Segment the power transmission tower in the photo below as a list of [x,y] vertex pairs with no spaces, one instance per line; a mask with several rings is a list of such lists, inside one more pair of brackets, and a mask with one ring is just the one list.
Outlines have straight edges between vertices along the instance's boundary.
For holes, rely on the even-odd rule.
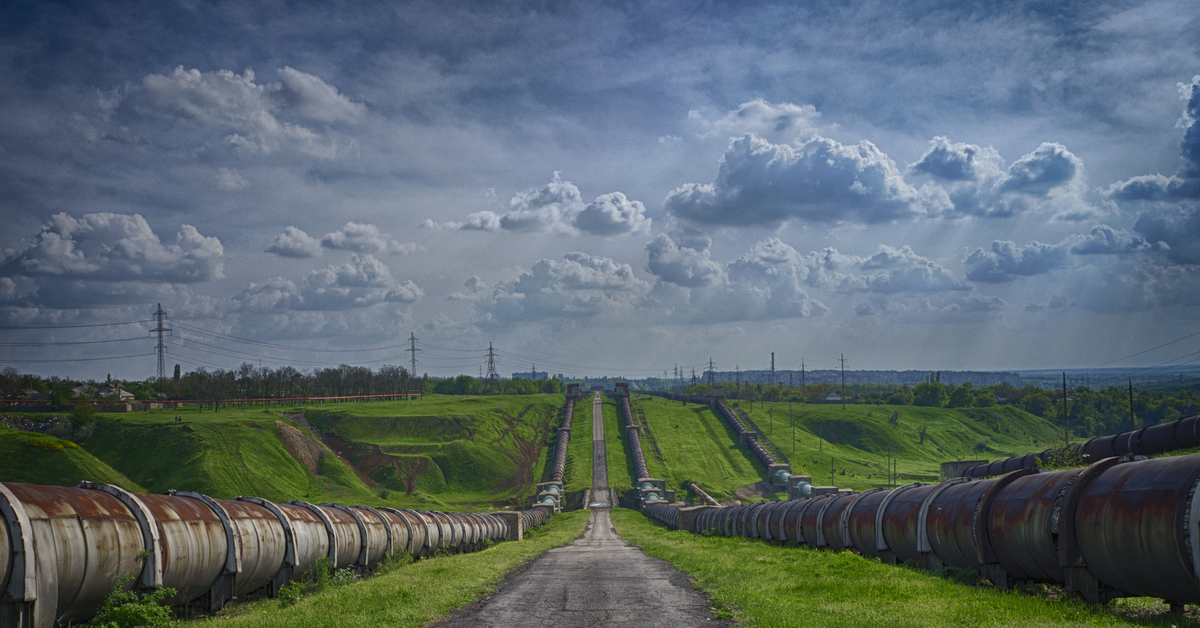
[[496,370],[494,350],[490,341],[487,357],[487,368],[486,379],[488,383],[498,382],[499,378],[498,372]]
[[150,334],[157,334],[157,343],[155,347],[157,354],[157,380],[162,382],[165,378],[165,353],[166,347],[164,343],[164,333],[169,333],[173,330],[164,327],[166,313],[162,310],[160,302],[156,311],[153,315],[156,322],[156,327],[150,330]]
[[802,374],[802,396],[806,398],[806,389],[805,372],[805,368],[803,358],[802,360],[802,371],[801,376]]
[[714,382],[715,370],[715,366],[713,362],[711,356],[708,365],[708,377],[709,383],[711,386]]
[[697,384],[698,382],[694,367],[692,369],[692,378],[691,376],[692,384],[693,386]]
[[410,376],[415,378],[417,373],[416,370],[417,362],[416,355],[420,350],[416,349],[415,344],[416,339],[414,333],[410,332],[410,349],[406,349],[405,352],[411,353],[411,365]]
[[841,365],[842,385],[842,399],[843,411],[846,405],[845,386],[845,365],[844,352],[840,358]]

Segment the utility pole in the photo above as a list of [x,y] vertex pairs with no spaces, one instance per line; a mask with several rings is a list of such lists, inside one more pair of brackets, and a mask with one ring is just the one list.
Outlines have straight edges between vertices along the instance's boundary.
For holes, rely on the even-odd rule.
[[819,451],[821,451],[823,446],[823,421],[819,421]]
[[775,356],[774,352],[771,352],[771,361],[770,374],[769,385],[774,387],[775,383]]
[[735,372],[736,390],[740,396],[740,369],[738,365],[735,365]]
[[836,486],[835,474],[834,465],[834,460],[831,456],[831,482],[830,486]]
[[164,334],[173,331],[164,327],[166,314],[161,307],[161,303],[158,303],[156,312],[153,315],[156,322],[156,327],[150,330],[150,334],[157,334],[157,343],[155,347],[157,354],[157,380],[161,382],[165,379],[165,360],[164,358],[166,347],[164,343]]
[[803,358],[802,360],[802,374],[801,372],[802,378],[802,395],[807,401],[806,389],[805,372],[805,368]]
[[792,444],[792,451],[795,455],[795,431],[794,420],[792,410],[792,401],[789,400],[789,424],[791,428]]
[[692,369],[692,374],[691,378],[693,386],[697,384],[698,382],[694,367]]
[[842,387],[842,401],[843,411],[846,407],[845,382],[845,374],[844,365],[845,367],[844,352],[840,359],[841,365]]
[[1064,447],[1069,446],[1069,428],[1068,424],[1069,420],[1067,398],[1067,389],[1065,372],[1063,372],[1063,396],[1064,418]]
[[405,350],[405,352],[411,353],[411,367],[410,374],[414,379],[417,375],[416,367],[417,363],[416,354],[420,351],[415,348],[415,344],[416,340],[414,332],[410,332],[410,348]]
[[887,455],[886,463],[887,467],[887,485],[890,489],[892,484],[891,471],[892,471],[891,462],[890,451],[888,451],[886,455]]
[[1133,398],[1132,381],[1130,378],[1129,383],[1129,401],[1130,423],[1130,430],[1132,431],[1135,427],[1135,416],[1133,406]]

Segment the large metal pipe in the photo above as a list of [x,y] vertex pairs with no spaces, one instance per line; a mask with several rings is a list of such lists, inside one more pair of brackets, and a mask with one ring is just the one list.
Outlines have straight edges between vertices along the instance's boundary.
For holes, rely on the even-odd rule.
[[[221,501],[198,493],[180,492],[164,495],[133,493],[111,485],[83,483],[74,488],[0,482],[0,628],[44,628],[85,621],[93,615],[123,573],[134,576],[127,587],[143,590],[172,587],[177,593],[169,602],[215,608],[239,596],[263,589],[272,596],[286,582],[310,569],[320,557],[328,557],[333,567],[369,568],[396,551],[422,557],[442,543],[450,551],[471,551],[480,547],[484,538],[505,538],[504,522],[490,515],[466,515],[295,502],[276,504],[253,496]],[[536,526],[547,521],[546,509],[535,509],[531,518]]]
[[[1191,416],[1167,423],[1147,426],[1137,430],[1122,432],[1118,434],[1094,438],[1081,444],[1071,446],[1074,453],[1087,462],[1095,462],[1108,457],[1133,455],[1150,456],[1200,446],[1200,416]],[[969,468],[962,472],[963,477],[980,478],[998,475],[1019,469],[1043,466],[1049,463],[1055,450],[1048,450],[1041,452],[1002,460]]]

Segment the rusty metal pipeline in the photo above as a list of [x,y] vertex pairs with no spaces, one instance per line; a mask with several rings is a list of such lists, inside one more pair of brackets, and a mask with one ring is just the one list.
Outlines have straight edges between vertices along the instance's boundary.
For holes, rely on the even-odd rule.
[[688,482],[688,488],[708,505],[717,506],[721,506],[721,504],[700,488],[693,482]]
[[[466,552],[482,546],[485,540],[506,538],[507,528],[501,518],[486,514],[465,515],[301,502],[275,503],[251,496],[224,501],[184,490],[164,495],[135,493],[113,486],[86,482],[72,488],[18,483],[0,483],[0,628],[47,628],[67,623],[80,623],[90,619],[122,573],[134,575],[127,587],[142,591],[171,587],[177,591],[169,603],[215,609],[236,598],[260,590],[272,597],[292,578],[305,572],[324,556],[336,567],[366,570],[398,551],[417,557],[432,555],[437,547]],[[544,511],[535,517],[535,525],[546,521]]]
[[633,419],[628,399],[624,397],[620,399],[619,408],[624,419],[626,435],[633,454],[636,472],[638,475],[636,479],[649,478],[650,476],[640,442],[639,430]]
[[[996,586],[1006,588],[1020,582],[1056,583],[1096,604],[1127,596],[1158,597],[1174,604],[1200,604],[1200,454],[1145,460],[1109,457],[1082,468],[1050,472],[1019,468],[995,479],[956,478],[938,485],[911,484],[888,490],[878,489],[856,494],[840,493],[786,502],[763,502],[705,511],[696,516],[694,530],[837,550],[846,549],[890,563],[914,561],[931,570],[941,565],[976,569]],[[646,509],[658,519],[668,523],[669,511]]]

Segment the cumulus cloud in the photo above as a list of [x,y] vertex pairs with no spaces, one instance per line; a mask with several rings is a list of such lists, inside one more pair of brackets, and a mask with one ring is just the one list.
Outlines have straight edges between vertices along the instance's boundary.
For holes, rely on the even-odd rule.
[[463,284],[464,291],[456,291],[449,295],[448,300],[457,301],[479,301],[490,296],[491,287],[478,276],[471,276]]
[[928,175],[940,181],[953,182],[992,180],[998,179],[1002,173],[1002,161],[997,151],[992,148],[962,143],[953,143],[947,137],[939,136],[931,140],[929,148],[918,161],[908,168],[912,172]]
[[586,206],[574,219],[574,226],[584,232],[602,236],[607,236],[636,233],[649,233],[651,220],[644,216],[645,208],[641,202],[627,199],[620,191],[602,195]]
[[1018,247],[1013,241],[994,241],[989,250],[978,248],[966,257],[967,278],[972,281],[983,283],[1000,283],[1012,281],[1019,277],[1039,275],[1067,267],[1070,263],[1067,243],[1053,245],[1040,243],[1036,241],[1025,247]]
[[731,141],[720,161],[717,180],[710,184],[687,184],[670,192],[664,206],[673,216],[693,224],[739,226],[778,226],[792,219],[827,224],[846,223],[881,223],[913,217],[922,212],[918,191],[905,182],[894,162],[870,142],[863,141],[856,145],[845,145],[827,138],[815,137],[796,146],[772,143],[751,133]]
[[805,264],[811,269],[809,284],[842,291],[884,294],[907,293],[921,293],[966,290],[968,286],[956,278],[951,271],[931,260],[917,254],[908,245],[898,248],[882,245],[875,254],[865,257],[846,255],[831,247],[812,253],[805,258]]
[[1200,206],[1166,208],[1142,213],[1135,223],[1134,230],[1143,238],[1164,250],[1166,259],[1177,264],[1191,265],[1200,263]]
[[410,304],[424,297],[423,291],[411,281],[400,282],[394,278],[386,265],[369,254],[354,254],[349,262],[313,271],[301,280],[295,281],[280,277],[274,277],[262,283],[252,283],[232,299],[246,309],[260,311],[318,310],[325,311],[363,308],[383,303]]
[[313,238],[303,231],[293,226],[287,226],[283,232],[276,236],[271,246],[265,251],[285,257],[296,258],[306,258],[320,256],[322,252],[321,244],[317,239]]
[[726,279],[725,272],[721,264],[710,258],[709,240],[702,240],[702,246],[694,248],[680,244],[666,234],[659,234],[646,247],[649,259],[647,270],[661,280],[684,287],[690,288],[724,283]]
[[1121,255],[1151,250],[1159,247],[1152,244],[1143,238],[1132,234],[1125,230],[1117,230],[1107,225],[1098,225],[1093,227],[1088,235],[1077,238],[1070,249],[1071,253],[1077,255]]
[[53,216],[29,246],[8,256],[0,265],[0,274],[7,276],[53,277],[99,281],[119,281],[193,283],[222,278],[224,248],[216,237],[204,237],[192,225],[181,225],[174,243],[165,246],[140,214],[91,213],[77,218],[61,213]]
[[1196,75],[1189,83],[1179,83],[1180,96],[1185,102],[1184,112],[1177,125],[1185,129],[1181,147],[1182,162],[1176,173],[1169,177],[1159,174],[1138,176],[1112,185],[1107,190],[1108,196],[1118,201],[1167,201],[1200,198],[1200,126],[1197,122],[1200,118],[1200,75]]
[[521,273],[515,281],[497,283],[490,298],[479,306],[485,323],[516,323],[565,318],[588,318],[631,312],[643,301],[651,286],[637,277],[630,266],[607,258],[574,252],[566,254],[561,261],[544,259],[534,264],[530,271]]
[[790,103],[772,104],[760,98],[742,104],[736,109],[715,120],[709,120],[698,110],[689,111],[688,118],[701,127],[700,137],[735,137],[750,133],[769,140],[788,142],[799,137],[808,140],[815,132],[815,122],[820,115],[813,105],[798,105]]
[[281,92],[289,103],[303,116],[327,122],[344,121],[353,121],[362,116],[366,108],[361,104],[353,102],[319,77],[286,66],[278,71],[282,87]]
[[611,236],[649,232],[652,220],[645,217],[645,206],[639,201],[628,199],[623,193],[615,192],[602,195],[585,205],[579,190],[574,184],[561,178],[561,173],[555,172],[551,182],[542,187],[518,193],[511,198],[506,212],[484,210],[470,214],[464,221],[435,222],[428,219],[421,224],[425,228],[446,228],[462,230],[558,233],[571,235],[586,233],[602,236]]
[[331,158],[337,155],[336,145],[316,132],[300,124],[280,120],[277,114],[282,109],[293,110],[304,116],[323,121],[353,118],[362,113],[362,106],[351,102],[317,77],[288,68],[279,71],[283,84],[259,84],[252,69],[247,69],[241,74],[226,70],[204,72],[179,66],[168,75],[152,74],[143,78],[142,85],[147,102],[156,109],[207,125],[228,130],[227,141],[247,151],[268,154],[291,146],[312,156]]
[[349,221],[340,230],[325,234],[320,241],[320,246],[329,249],[379,254],[390,253],[413,253],[421,248],[414,242],[403,243],[383,232],[374,225]]
[[955,143],[944,137],[935,137],[922,157],[907,169],[910,174],[929,177],[937,188],[922,187],[930,211],[940,209],[937,199],[944,195],[946,206],[941,213],[951,216],[973,216],[991,218],[1004,218],[1035,209],[1053,211],[1056,219],[1074,221],[1095,218],[1105,213],[1085,200],[1084,168],[1081,160],[1061,144],[1046,142],[1005,168],[1001,157],[993,148],[963,143]]

